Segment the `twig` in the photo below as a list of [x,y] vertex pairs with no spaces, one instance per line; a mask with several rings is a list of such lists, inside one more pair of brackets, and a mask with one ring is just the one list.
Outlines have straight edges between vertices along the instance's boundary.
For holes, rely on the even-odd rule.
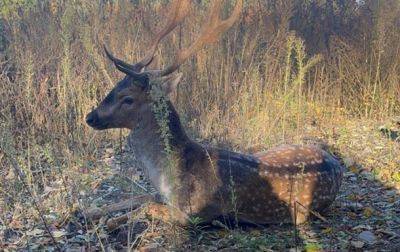
[[321,215],[319,213],[312,210],[306,207],[299,202],[297,201],[295,202],[298,204],[302,207],[308,211],[316,217],[323,221],[323,222],[328,223],[328,220]]
[[295,246],[296,252],[298,251],[298,236],[297,219],[297,204],[294,204],[294,232]]
[[[137,244],[137,248],[140,244],[142,240],[145,233],[147,233],[147,232],[149,229],[149,227],[147,227],[146,230],[144,230],[141,234],[137,235],[135,239],[130,247],[130,251],[134,251],[133,246],[137,243],[138,245]],[[138,243],[136,242],[140,239],[140,241]]]
[[128,177],[127,178],[128,180],[137,186],[144,191],[144,192],[149,193],[149,189],[148,191],[144,186],[141,185],[136,181],[135,180]]

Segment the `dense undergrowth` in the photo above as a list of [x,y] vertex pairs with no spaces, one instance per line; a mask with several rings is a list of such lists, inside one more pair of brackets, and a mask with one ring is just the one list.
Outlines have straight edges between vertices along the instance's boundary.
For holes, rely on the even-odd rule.
[[[262,150],[281,143],[303,142],[309,125],[319,127],[329,132],[344,129],[345,122],[365,120],[379,122],[394,116],[400,112],[400,6],[398,1],[298,1],[255,1],[247,1],[241,21],[224,36],[219,43],[200,52],[180,69],[184,74],[176,102],[185,126],[192,137],[240,151]],[[163,20],[166,1],[92,1],[86,0],[62,1],[8,0],[0,3],[0,202],[0,221],[2,225],[25,225],[23,221],[39,221],[38,208],[50,219],[62,220],[73,210],[82,206],[80,193],[93,185],[98,177],[106,176],[107,170],[97,160],[105,146],[119,146],[127,132],[118,130],[96,132],[86,126],[84,117],[102,98],[121,76],[105,58],[102,51],[102,44],[106,43],[117,55],[131,62],[138,60],[146,51],[146,46]],[[188,46],[198,33],[209,1],[198,1],[190,17],[158,48],[157,57],[151,67],[159,68],[169,62],[178,48]],[[390,156],[385,167],[379,170],[386,181],[395,182],[400,179],[398,158]],[[39,196],[54,188],[56,183],[62,184],[60,191],[49,199]],[[225,12],[231,9],[235,1],[227,1]],[[337,142],[338,147],[349,145]],[[351,138],[351,133],[346,132],[346,137]]]

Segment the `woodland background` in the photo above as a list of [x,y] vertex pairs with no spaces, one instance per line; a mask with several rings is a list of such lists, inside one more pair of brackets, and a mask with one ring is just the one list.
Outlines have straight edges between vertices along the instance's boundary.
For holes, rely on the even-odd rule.
[[[344,153],[365,166],[370,166],[375,177],[384,183],[400,184],[400,165],[395,144],[376,151],[373,147],[378,144],[368,136],[374,136],[378,125],[385,125],[400,112],[400,0],[267,0],[247,0],[241,20],[218,43],[200,52],[181,67],[184,77],[180,85],[176,104],[188,133],[195,139],[243,152],[251,152],[268,148],[283,143],[300,143],[310,136],[328,141],[340,153]],[[94,188],[99,178],[107,177],[109,166],[98,161],[105,149],[120,149],[128,132],[119,130],[96,132],[85,124],[85,116],[104,96],[122,76],[104,56],[101,45],[105,42],[116,55],[130,62],[134,62],[143,56],[152,37],[162,23],[168,1],[120,0],[69,0],[2,0],[0,6],[0,226],[24,227],[40,221],[40,212],[44,213],[49,222],[57,222],[82,205],[82,192]],[[177,49],[188,46],[197,35],[210,2],[197,0],[194,10],[184,23],[160,45],[152,68],[162,67],[170,62]],[[227,0],[224,10],[225,17],[236,2]],[[371,147],[371,152],[362,152]]]

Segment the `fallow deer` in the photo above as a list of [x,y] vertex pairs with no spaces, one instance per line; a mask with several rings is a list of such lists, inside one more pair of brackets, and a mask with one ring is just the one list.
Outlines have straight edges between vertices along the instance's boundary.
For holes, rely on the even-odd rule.
[[213,1],[209,17],[199,36],[190,47],[180,50],[171,65],[162,70],[143,70],[152,60],[159,42],[179,24],[183,21],[188,12],[191,0],[174,0],[172,4],[170,15],[165,27],[159,32],[144,59],[138,63],[131,65],[115,57],[105,48],[106,55],[125,76],[95,109],[87,115],[86,123],[98,131],[113,128],[126,128],[131,130],[128,142],[136,157],[144,167],[151,182],[164,198],[166,204],[154,203],[161,208],[167,205],[172,209],[176,209],[177,214],[172,214],[174,220],[185,223],[188,216],[198,216],[205,222],[221,216],[234,218],[238,221],[260,224],[275,223],[301,223],[307,220],[311,213],[324,211],[334,200],[340,186],[343,170],[341,165],[335,157],[323,150],[313,146],[288,145],[277,147],[266,152],[253,155],[247,155],[201,145],[188,137],[182,125],[178,114],[168,96],[175,91],[182,75],[176,71],[182,63],[206,45],[216,42],[219,36],[231,27],[239,17],[242,9],[242,0],[238,0],[230,17],[222,21],[219,16],[222,0]]

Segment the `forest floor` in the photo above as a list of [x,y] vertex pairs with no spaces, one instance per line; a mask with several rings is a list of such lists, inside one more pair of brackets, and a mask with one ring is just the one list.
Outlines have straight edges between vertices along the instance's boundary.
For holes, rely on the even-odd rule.
[[[277,251],[287,250],[294,251],[341,251],[345,250],[356,251],[396,251],[400,249],[400,142],[393,137],[396,133],[391,124],[381,128],[376,122],[348,122],[340,126],[340,130],[329,132],[325,129],[319,128],[310,129],[307,136],[324,139],[340,157],[347,169],[339,195],[329,211],[322,217],[316,218],[309,223],[295,227],[291,225],[270,225],[262,227],[241,226],[237,228],[232,228],[218,222],[206,227],[194,223],[189,227],[184,228],[157,220],[148,219],[139,212],[128,223],[120,226],[114,230],[108,230],[106,224],[108,219],[120,216],[123,212],[114,212],[95,222],[86,221],[80,210],[70,215],[61,222],[50,225],[52,239],[42,222],[24,223],[10,227],[0,227],[0,248],[6,250],[57,250],[52,238],[56,240],[58,248],[64,251],[105,251],[135,249],[142,251],[161,251],[165,250],[184,251]],[[154,192],[149,183],[144,177],[141,168],[136,165],[132,154],[128,149],[118,150],[114,148],[105,148],[101,162],[109,168],[93,182],[90,190],[81,193],[80,206],[101,206],[121,201],[145,193]],[[58,193],[54,190],[46,193]]]

